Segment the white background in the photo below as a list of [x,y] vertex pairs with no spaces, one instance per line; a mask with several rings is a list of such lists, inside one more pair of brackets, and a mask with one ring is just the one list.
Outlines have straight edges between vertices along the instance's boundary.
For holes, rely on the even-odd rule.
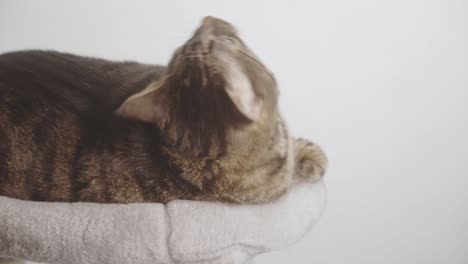
[[166,63],[174,49],[189,37],[204,15],[219,16],[237,25],[246,41],[275,73],[281,85],[281,108],[294,134],[312,139],[323,146],[330,158],[330,170],[326,177],[329,191],[329,204],[321,221],[305,239],[289,249],[258,257],[258,264],[300,263],[343,264],[445,263],[449,264],[468,263],[468,4],[467,0],[439,1],[431,0],[353,1],[341,0],[319,1],[127,1],[14,1],[0,1],[0,52],[30,48],[53,49],[113,59],[129,59],[155,63]]

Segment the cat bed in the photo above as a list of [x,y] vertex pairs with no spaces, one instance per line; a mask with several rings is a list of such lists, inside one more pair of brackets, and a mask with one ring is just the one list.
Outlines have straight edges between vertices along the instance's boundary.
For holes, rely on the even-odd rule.
[[255,205],[242,205],[176,200],[166,205],[149,203],[135,204],[49,203],[23,201],[0,196],[0,257],[12,257],[53,264],[120,264],[189,263],[206,264],[245,263],[251,261],[256,255],[288,246],[302,238],[318,220],[326,204],[326,188],[322,181],[315,183],[302,183],[293,187],[291,191],[279,200],[271,203]]

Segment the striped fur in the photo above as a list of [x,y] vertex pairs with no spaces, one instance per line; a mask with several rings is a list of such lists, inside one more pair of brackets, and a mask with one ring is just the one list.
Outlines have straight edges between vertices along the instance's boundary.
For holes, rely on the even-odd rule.
[[[202,25],[188,42],[176,52],[167,67],[129,62],[116,62],[49,51],[22,51],[0,55],[0,195],[27,200],[75,202],[80,201],[106,203],[149,202],[168,202],[175,199],[214,200],[242,203],[268,202],[286,192],[291,183],[294,169],[303,178],[319,179],[325,171],[326,159],[321,150],[301,141],[293,141],[277,109],[278,93],[274,77],[237,36],[234,28],[225,21],[206,17]],[[221,64],[218,49],[229,54],[229,62],[235,61],[248,84],[237,88],[230,78],[231,65]],[[232,45],[231,40],[220,42],[226,36],[233,38],[237,46],[227,49],[222,45]]]

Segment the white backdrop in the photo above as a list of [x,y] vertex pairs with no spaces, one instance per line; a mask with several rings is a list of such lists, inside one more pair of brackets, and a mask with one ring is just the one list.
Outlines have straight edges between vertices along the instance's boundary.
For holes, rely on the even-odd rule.
[[302,263],[341,264],[447,263],[451,264],[468,263],[468,2],[464,0],[400,0],[378,1],[373,0],[291,1],[97,1],[93,0],[69,1],[34,1],[2,0],[0,4],[0,52],[30,48],[53,49],[114,59],[129,59],[155,63],[166,63],[174,49],[188,37],[205,14],[219,16],[237,25],[246,41],[276,74],[281,86],[281,108],[294,134],[312,139],[321,144],[328,154],[331,162],[327,180],[329,191],[329,205],[321,221],[303,241],[289,249],[259,257],[258,264]]

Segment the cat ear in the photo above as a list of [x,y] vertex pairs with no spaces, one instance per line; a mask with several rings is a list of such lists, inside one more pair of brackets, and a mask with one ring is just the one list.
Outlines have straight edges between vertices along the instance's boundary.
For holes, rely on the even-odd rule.
[[226,82],[225,90],[234,104],[241,114],[247,118],[252,121],[257,121],[261,114],[263,107],[263,100],[260,96],[256,94],[254,90],[251,82],[247,75],[240,65],[232,58],[228,56],[222,58],[225,66],[224,74],[224,78]]
[[161,97],[161,83],[153,83],[146,88],[142,91],[138,93],[133,95],[124,101],[124,102],[115,112],[116,114],[125,118],[135,120],[142,121],[148,123],[157,123],[162,120],[163,114],[163,109]]

